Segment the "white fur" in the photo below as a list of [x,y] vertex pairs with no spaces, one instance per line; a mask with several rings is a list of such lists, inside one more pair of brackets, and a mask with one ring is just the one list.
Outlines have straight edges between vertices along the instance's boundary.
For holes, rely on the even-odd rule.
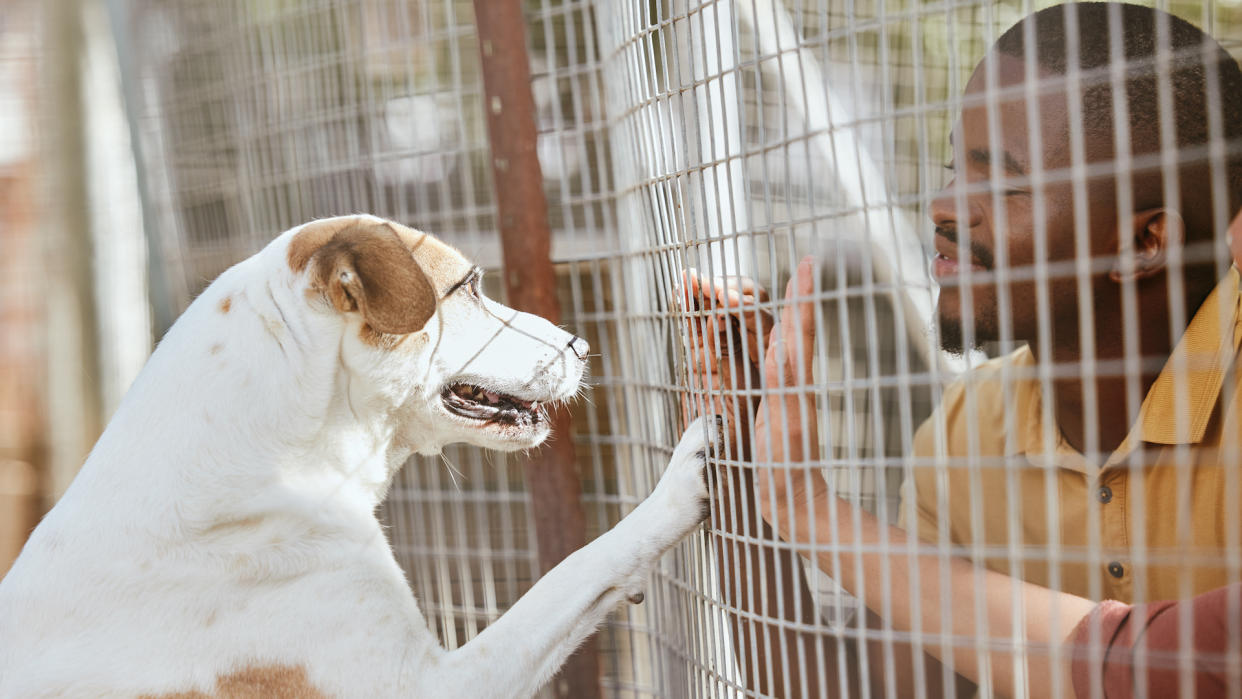
[[[155,351],[65,496],[36,529],[10,573],[0,583],[0,697],[114,697],[193,691],[212,693],[218,678],[243,668],[276,665],[302,668],[319,692],[338,697],[519,697],[533,694],[617,603],[638,592],[660,554],[696,527],[705,508],[704,451],[710,430],[698,422],[687,431],[654,493],[618,525],[556,566],[502,617],[464,647],[447,653],[431,634],[374,515],[397,469],[414,453],[435,454],[445,443],[466,442],[503,450],[534,447],[548,431],[484,426],[444,411],[438,392],[450,382],[464,380],[528,399],[564,400],[579,388],[584,363],[570,347],[573,337],[543,320],[460,290],[443,300],[427,325],[389,350],[362,341],[358,313],[342,313],[308,291],[307,274],[292,271],[286,257],[297,227],[220,276],[186,311]],[[438,243],[445,269],[469,269],[456,252]]]

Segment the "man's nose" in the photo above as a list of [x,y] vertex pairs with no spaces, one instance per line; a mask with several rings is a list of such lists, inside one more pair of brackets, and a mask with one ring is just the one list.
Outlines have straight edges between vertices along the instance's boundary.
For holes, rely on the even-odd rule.
[[929,213],[934,224],[938,227],[973,228],[983,222],[982,208],[976,198],[971,196],[959,183],[959,179],[953,178],[936,195],[931,202]]

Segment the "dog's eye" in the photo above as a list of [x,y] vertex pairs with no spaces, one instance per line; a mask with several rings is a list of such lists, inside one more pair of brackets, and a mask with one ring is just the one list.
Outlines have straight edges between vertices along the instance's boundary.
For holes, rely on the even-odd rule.
[[481,298],[480,283],[482,274],[476,272],[474,276],[468,281],[468,287],[471,295],[477,298]]

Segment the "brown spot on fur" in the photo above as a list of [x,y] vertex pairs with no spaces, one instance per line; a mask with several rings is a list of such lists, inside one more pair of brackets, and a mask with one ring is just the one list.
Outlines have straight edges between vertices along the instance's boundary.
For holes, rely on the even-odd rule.
[[263,520],[262,516],[254,515],[234,519],[222,520],[214,522],[200,532],[204,535],[211,534],[217,534],[239,530],[246,530],[254,528],[261,524]]
[[290,268],[296,272],[304,271],[315,253],[338,232],[351,226],[370,227],[380,230],[386,229],[396,236],[409,251],[436,288],[441,291],[460,279],[470,269],[470,262],[456,249],[433,236],[392,221],[379,221],[359,216],[345,216],[312,222],[304,226],[291,241],[287,255]]
[[289,249],[289,264],[296,271],[310,269],[312,291],[323,294],[341,313],[359,312],[375,332],[401,335],[419,331],[435,313],[437,293],[409,246],[427,239],[395,224],[354,217],[319,222],[308,225],[294,237]]
[[231,309],[231,297],[225,297],[219,305],[219,309],[221,313],[227,314]]
[[390,221],[384,223],[401,241],[412,253],[416,251],[429,239],[427,234],[416,231],[408,227]]
[[222,350],[224,346],[220,343],[216,343],[211,346],[210,350],[210,354],[215,355],[219,354]]
[[310,684],[305,669],[301,667],[279,666],[250,667],[226,676],[218,677],[214,693],[210,694],[198,691],[182,692],[158,695],[142,695],[141,699],[326,699],[326,695]]
[[411,335],[407,334],[389,334],[377,332],[369,323],[365,323],[360,327],[359,336],[362,342],[368,345],[381,349],[390,351],[395,349],[403,343]]
[[358,223],[358,219],[354,217],[342,217],[308,224],[291,240],[288,251],[288,262],[292,270],[296,272],[302,272],[316,252],[328,242],[340,230]]

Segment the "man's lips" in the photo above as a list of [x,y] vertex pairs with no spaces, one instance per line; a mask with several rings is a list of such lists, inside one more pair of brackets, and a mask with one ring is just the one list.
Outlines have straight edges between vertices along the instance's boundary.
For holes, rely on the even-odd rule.
[[[932,269],[933,275],[938,279],[948,277],[955,277],[960,275],[962,267],[958,259],[952,258],[938,252],[932,261]],[[969,266],[972,272],[980,273],[987,272],[986,268],[981,265],[972,262]]]
[[[936,253],[932,261],[932,272],[936,279],[960,275],[963,265],[959,257],[959,251],[956,236],[949,232],[938,229],[934,241],[934,246]],[[984,257],[984,251],[973,249],[968,268],[973,272],[986,272],[990,267],[979,257]]]

